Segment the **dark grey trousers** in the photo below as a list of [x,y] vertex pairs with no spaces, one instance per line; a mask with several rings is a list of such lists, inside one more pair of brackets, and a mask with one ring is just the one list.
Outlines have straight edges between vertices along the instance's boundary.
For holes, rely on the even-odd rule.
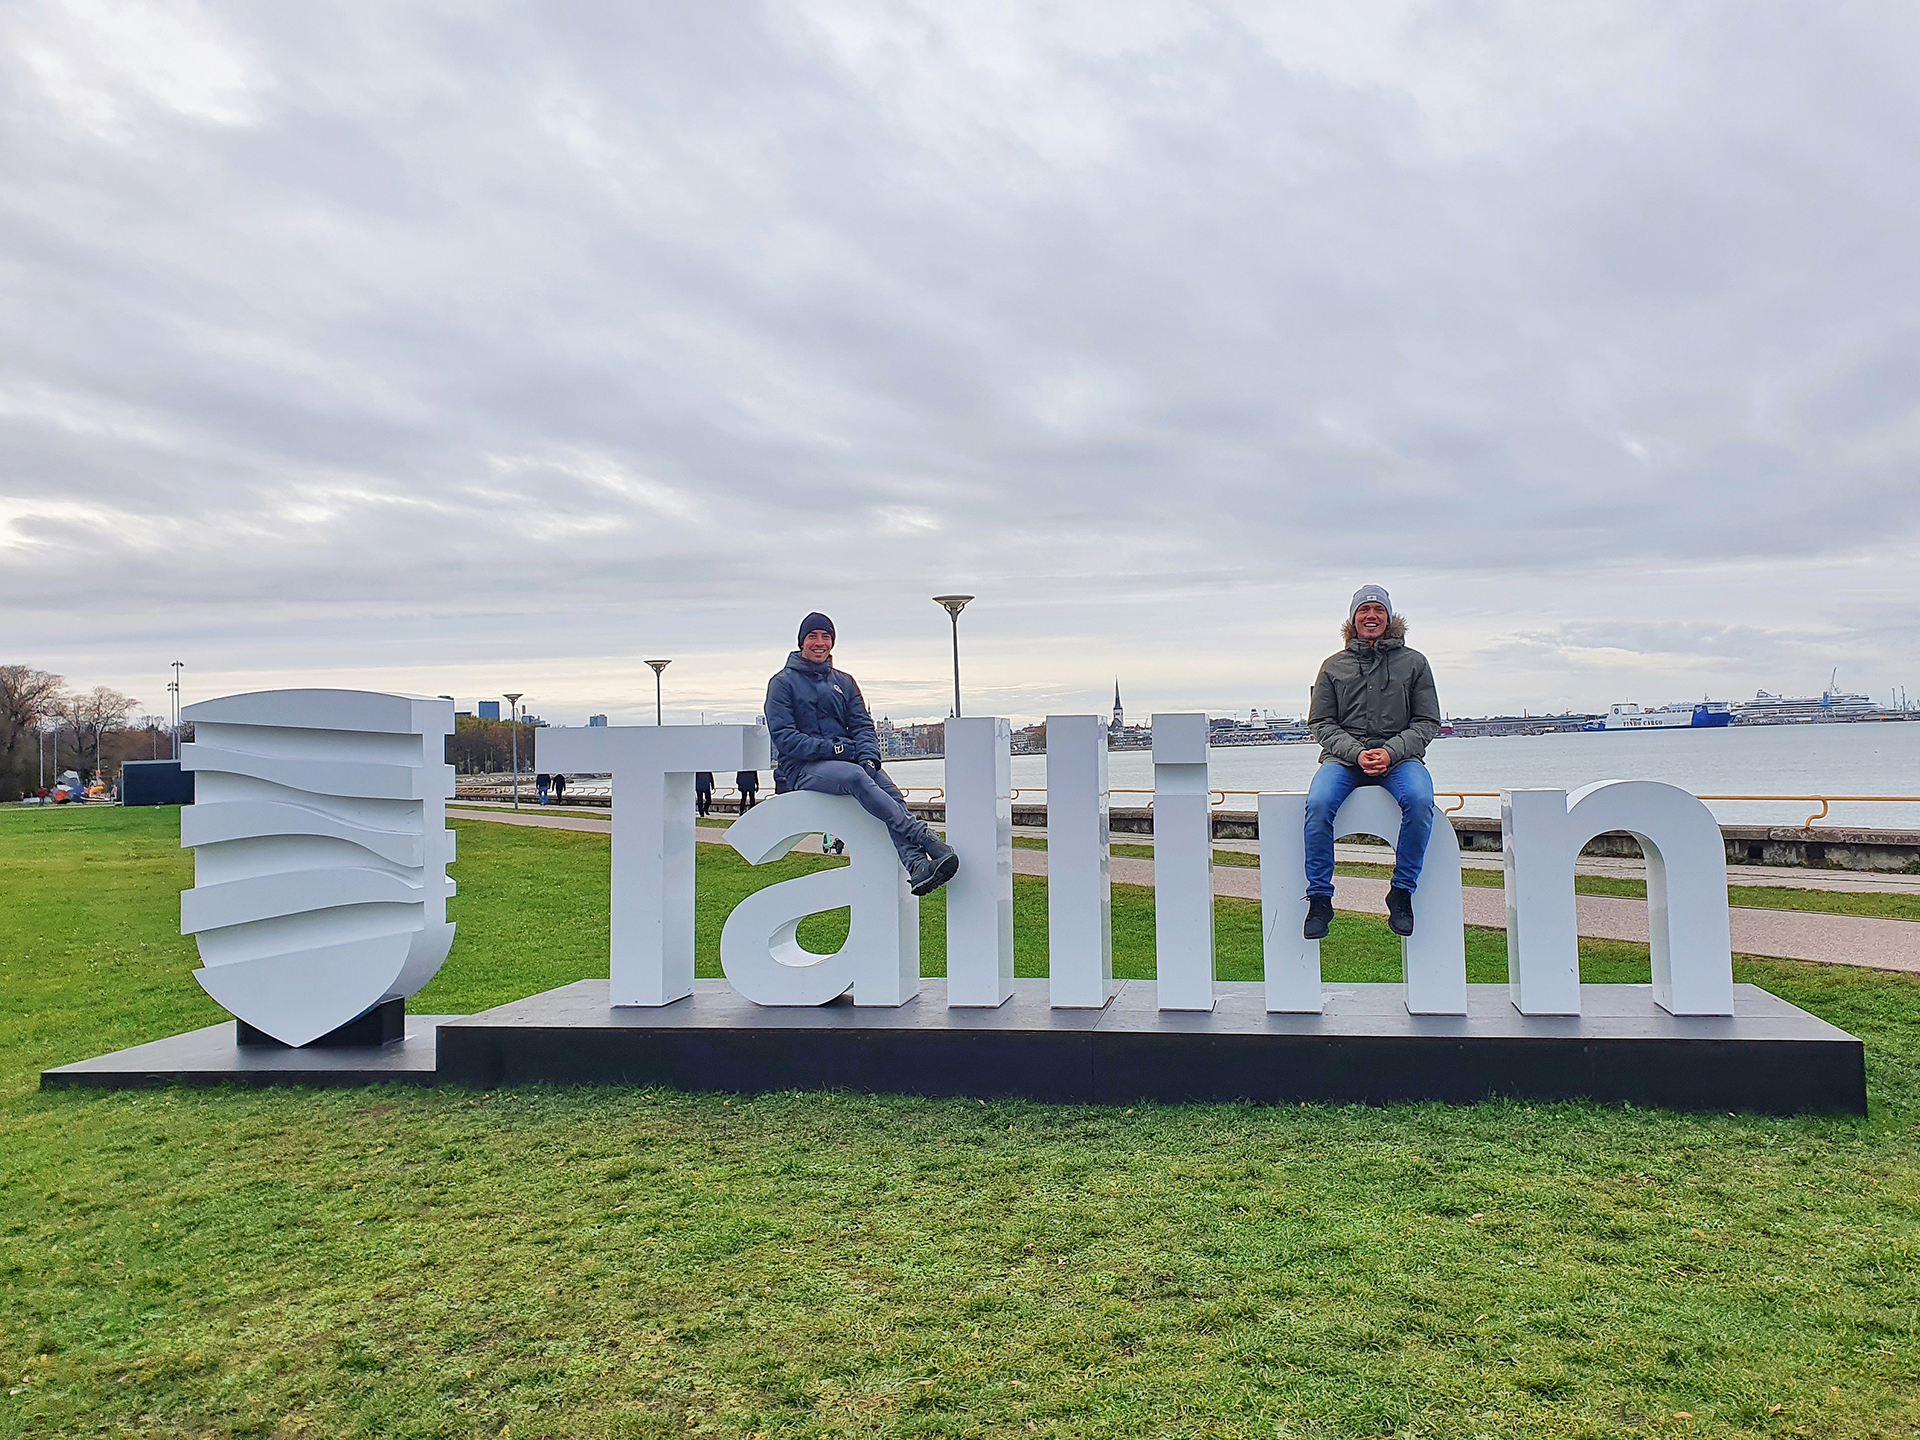
[[799,769],[792,781],[792,789],[853,797],[867,813],[885,823],[902,865],[910,868],[924,853],[918,841],[922,825],[906,809],[903,795],[883,771],[873,770],[852,762],[831,759],[812,762]]

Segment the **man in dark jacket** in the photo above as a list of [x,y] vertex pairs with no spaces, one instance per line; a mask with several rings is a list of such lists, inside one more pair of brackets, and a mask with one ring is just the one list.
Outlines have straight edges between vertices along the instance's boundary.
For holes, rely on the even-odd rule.
[[830,665],[836,633],[831,619],[817,612],[808,615],[799,627],[799,649],[790,654],[785,667],[769,681],[764,710],[775,754],[776,792],[807,790],[850,796],[886,826],[915,895],[925,895],[947,883],[958,870],[958,858],[931,828],[907,812],[902,794],[881,769],[878,735],[855,680]]
[[1324,661],[1313,687],[1308,726],[1323,748],[1306,804],[1305,861],[1309,910],[1304,930],[1307,940],[1326,936],[1333,913],[1334,819],[1342,803],[1359,785],[1380,784],[1400,806],[1402,818],[1387,903],[1390,927],[1402,937],[1414,932],[1412,903],[1433,821],[1433,786],[1422,757],[1443,723],[1427,658],[1404,645],[1405,618],[1394,615],[1387,590],[1366,584],[1352,596],[1343,650]]

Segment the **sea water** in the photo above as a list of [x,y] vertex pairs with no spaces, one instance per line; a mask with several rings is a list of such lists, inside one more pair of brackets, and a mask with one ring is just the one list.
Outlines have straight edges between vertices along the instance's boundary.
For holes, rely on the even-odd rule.
[[[1626,732],[1578,732],[1528,736],[1437,738],[1425,756],[1438,790],[1481,791],[1537,787],[1572,789],[1604,779],[1648,779],[1669,782],[1699,795],[1813,795],[1920,796],[1920,722],[1857,722]],[[1306,790],[1318,761],[1318,747],[1310,744],[1217,747],[1209,751],[1210,781],[1215,788],[1256,792]],[[1820,825],[1920,831],[1920,803],[1834,803]],[[1707,801],[1722,824],[1801,824],[1820,807],[1815,802]],[[1114,751],[1109,758],[1115,806],[1145,805],[1153,781],[1150,751]],[[897,785],[925,790],[942,785],[943,765],[939,760],[892,760],[885,767]],[[1045,756],[1016,756],[1012,760],[1013,784],[1038,800],[1045,783]],[[1498,798],[1469,798],[1460,814],[1498,816]],[[1226,809],[1252,809],[1252,795],[1228,795]]]

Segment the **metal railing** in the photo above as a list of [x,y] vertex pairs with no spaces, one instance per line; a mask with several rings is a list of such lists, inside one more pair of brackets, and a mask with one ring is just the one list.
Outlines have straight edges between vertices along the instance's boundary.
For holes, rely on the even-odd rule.
[[[1920,795],[1736,794],[1702,794],[1695,797],[1703,801],[1795,803],[1817,804],[1820,808],[1803,822],[1801,828],[1810,830],[1817,821],[1828,818],[1832,803],[1875,803],[1920,804]],[[1498,799],[1502,791],[1435,791],[1436,799],[1452,800],[1456,803],[1442,806],[1442,812],[1449,815],[1461,814],[1470,799]],[[913,803],[937,804],[945,801],[945,787],[902,787],[902,793]],[[1256,789],[1214,788],[1209,791],[1211,805],[1215,808],[1226,805],[1229,796],[1256,797],[1263,792]],[[1045,797],[1048,787],[1022,786],[1012,790],[1011,799],[1018,803],[1024,797]],[[1152,809],[1152,789],[1117,787],[1109,790],[1110,795],[1146,795],[1148,809]],[[741,798],[737,788],[717,789],[715,797]]]
[[[1740,802],[1801,802],[1820,805],[1820,809],[1806,818],[1801,828],[1810,830],[1816,822],[1829,816],[1831,803],[1881,803],[1920,804],[1919,795],[1725,794],[1700,794],[1696,798],[1705,801]],[[1502,791],[1435,791],[1436,799],[1450,799],[1457,803],[1441,807],[1444,814],[1453,815],[1461,812],[1470,798],[1498,799]],[[1214,788],[1209,791],[1213,807],[1225,805],[1229,796],[1257,796],[1265,792],[1249,789]],[[1018,802],[1023,795],[1045,796],[1047,787],[1020,787],[1013,790],[1012,799]],[[1111,788],[1109,794],[1147,795],[1150,809],[1153,793],[1150,789]]]
[[1803,823],[1802,829],[1810,829],[1816,821],[1827,817],[1831,803],[1841,802],[1856,803],[1920,803],[1920,796],[1883,796],[1815,795],[1699,795],[1700,800],[1799,802],[1818,803],[1821,808]]

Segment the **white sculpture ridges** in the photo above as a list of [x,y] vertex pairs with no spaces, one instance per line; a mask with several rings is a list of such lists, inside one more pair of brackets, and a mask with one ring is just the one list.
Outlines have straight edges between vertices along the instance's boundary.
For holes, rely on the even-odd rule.
[[444,762],[445,739],[453,730],[452,702],[428,697],[339,690],[308,689],[259,692],[200,702],[182,711],[197,738],[182,748],[182,767],[195,773],[195,803],[182,809],[182,844],[195,851],[195,887],[182,895],[182,933],[195,935],[203,965],[195,977],[213,998],[240,1019],[287,1045],[306,1045],[386,1000],[414,995],[437,972],[449,952],[455,928],[445,919],[455,838],[445,825],[446,800],[453,794],[453,769]]
[[[920,993],[919,901],[910,890],[887,829],[849,797],[798,791],[780,794],[754,808],[728,828],[727,840],[752,865],[776,860],[808,835],[827,831],[845,841],[851,863],[780,882],[747,895],[728,916],[721,937],[722,969],[735,991],[761,1005],[818,1006],[849,992],[856,1006],[899,1006]],[[810,914],[850,907],[850,930],[842,949],[825,956],[804,950],[797,940],[797,926]]]

